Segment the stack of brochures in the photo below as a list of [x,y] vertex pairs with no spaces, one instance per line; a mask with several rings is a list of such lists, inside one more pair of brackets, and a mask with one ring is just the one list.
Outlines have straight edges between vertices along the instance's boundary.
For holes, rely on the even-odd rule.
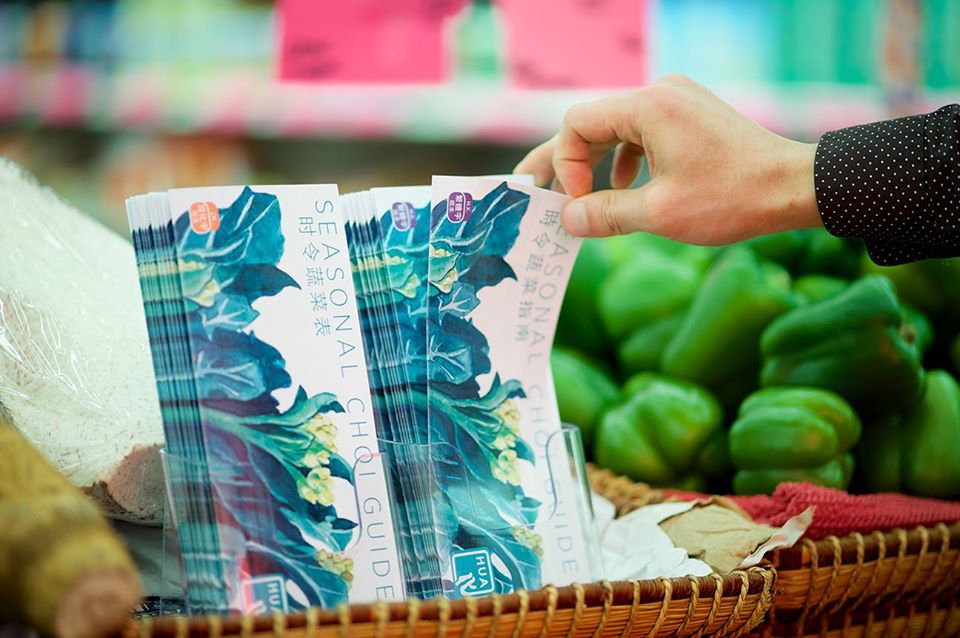
[[589,499],[578,478],[583,455],[569,454],[571,431],[561,427],[549,364],[555,325],[580,241],[563,232],[558,214],[567,196],[534,187],[522,178],[435,177],[431,186],[375,189],[341,196],[335,185],[216,187],[173,190],[130,198],[127,203],[166,435],[165,466],[190,611],[271,612],[378,600],[476,596],[596,579],[597,569],[588,515]]

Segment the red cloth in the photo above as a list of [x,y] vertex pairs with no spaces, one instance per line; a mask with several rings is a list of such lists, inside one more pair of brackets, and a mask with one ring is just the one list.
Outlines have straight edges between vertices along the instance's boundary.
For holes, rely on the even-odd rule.
[[[853,532],[869,533],[876,530],[887,531],[898,527],[909,529],[918,525],[931,526],[941,523],[951,524],[960,520],[960,502],[937,500],[892,493],[853,495],[843,491],[805,483],[781,483],[772,496],[736,496],[731,498],[757,521],[778,527],[811,505],[816,508],[812,524],[805,536],[818,540],[829,535],[843,536]],[[703,496],[687,492],[670,492],[671,496],[686,500]]]

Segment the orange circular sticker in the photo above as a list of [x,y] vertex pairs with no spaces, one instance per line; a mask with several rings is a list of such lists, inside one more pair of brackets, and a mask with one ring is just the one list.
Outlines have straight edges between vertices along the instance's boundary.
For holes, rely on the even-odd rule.
[[212,202],[196,202],[190,205],[189,211],[191,227],[193,231],[199,234],[206,234],[210,232],[215,231],[220,227],[220,217],[218,207]]

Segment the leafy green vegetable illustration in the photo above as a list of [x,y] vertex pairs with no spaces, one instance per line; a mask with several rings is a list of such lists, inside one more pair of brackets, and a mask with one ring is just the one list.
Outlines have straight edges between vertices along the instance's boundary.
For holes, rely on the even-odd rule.
[[206,234],[191,233],[189,213],[183,212],[174,222],[183,305],[203,429],[206,464],[205,475],[193,477],[206,483],[216,502],[214,529],[200,536],[207,539],[243,539],[245,569],[254,574],[283,574],[308,597],[302,604],[336,605],[347,600],[352,573],[350,561],[339,555],[352,541],[357,523],[339,515],[334,500],[334,481],[354,482],[352,467],[337,451],[335,425],[329,414],[344,411],[332,394],[309,395],[300,387],[291,406],[281,412],[272,393],[293,383],[282,354],[249,330],[258,313],[251,305],[258,299],[273,296],[288,287],[299,287],[294,279],[277,267],[283,252],[280,203],[273,194],[255,192],[247,187],[230,206],[220,210],[221,227]]
[[[503,183],[472,205],[471,215],[465,220],[454,222],[446,215],[446,201],[436,202],[432,210],[430,246],[425,269],[429,284],[414,311],[427,309],[426,372],[420,375],[429,383],[428,401],[431,442],[436,446],[450,446],[450,455],[438,454],[434,464],[438,489],[433,503],[441,555],[446,562],[457,551],[485,547],[495,557],[493,567],[498,592],[541,586],[542,539],[533,531],[541,503],[523,493],[520,477],[520,462],[535,463],[533,448],[519,435],[520,414],[513,399],[525,397],[521,384],[515,380],[502,381],[496,373],[489,389],[481,394],[477,376],[492,372],[488,340],[469,317],[478,305],[477,292],[516,276],[505,257],[518,239],[520,222],[529,204],[529,196]],[[422,365],[419,358],[411,361],[414,367]],[[426,382],[418,388],[426,392]]]

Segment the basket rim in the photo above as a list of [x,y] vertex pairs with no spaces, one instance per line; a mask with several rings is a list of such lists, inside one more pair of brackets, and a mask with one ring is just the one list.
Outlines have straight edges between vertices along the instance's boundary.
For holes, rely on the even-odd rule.
[[703,577],[664,578],[645,580],[607,581],[558,587],[548,585],[541,589],[450,601],[443,598],[422,601],[415,599],[388,603],[384,601],[368,604],[344,604],[332,609],[311,608],[301,612],[253,616],[237,614],[227,615],[169,616],[139,619],[124,635],[135,636],[142,633],[136,626],[149,625],[152,636],[210,635],[212,629],[218,635],[246,634],[257,632],[337,625],[398,622],[447,621],[463,619],[470,615],[485,616],[544,611],[551,607],[555,610],[621,607],[663,602],[668,591],[672,600],[707,599],[737,598],[746,584],[746,596],[768,594],[773,597],[777,571],[768,563],[745,570],[736,570],[724,576],[715,574]]
[[838,555],[842,564],[876,560],[880,557],[881,549],[887,558],[893,558],[901,553],[908,556],[937,550],[954,551],[960,548],[960,520],[952,523],[940,523],[934,526],[917,526],[911,529],[897,528],[887,531],[876,530],[869,533],[854,532],[841,537],[831,535],[817,540],[806,538],[792,547],[777,550],[769,557],[780,571],[809,568],[815,559],[818,567],[826,567],[836,564]]

